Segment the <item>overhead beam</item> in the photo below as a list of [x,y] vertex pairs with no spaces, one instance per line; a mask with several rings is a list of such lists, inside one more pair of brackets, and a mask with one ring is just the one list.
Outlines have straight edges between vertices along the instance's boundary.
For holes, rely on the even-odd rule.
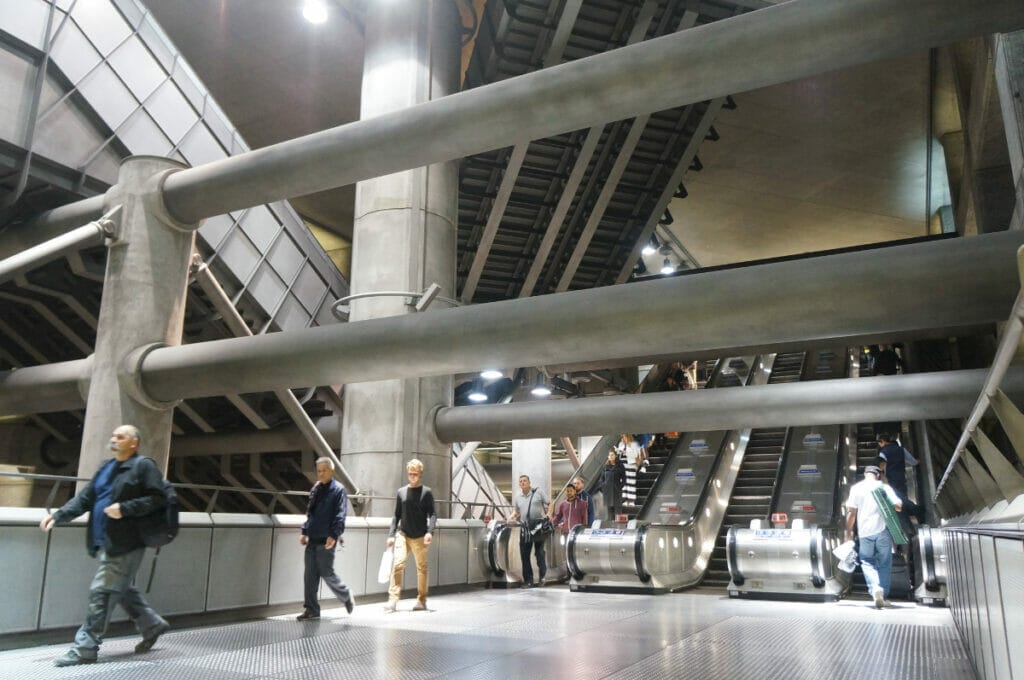
[[[154,349],[141,365],[141,387],[158,401],[324,384],[334,384],[470,372],[489,366],[526,366],[595,363],[630,357],[707,355],[729,356],[823,342],[834,344],[866,337],[914,336],[939,329],[962,329],[1006,320],[1018,290],[1016,250],[1024,241],[1024,232],[1008,232],[963,239],[949,239],[719,270],[631,284],[293,331]],[[32,413],[51,409],[33,395],[35,367],[0,374],[0,413]],[[609,333],[639,309],[645,310],[644,333]],[[52,384],[53,378],[41,371],[40,382]]]
[[[984,369],[851,379],[837,379],[714,390],[694,390],[601,398],[526,402],[503,405],[440,408],[435,417],[436,433],[441,441],[450,442],[473,438],[494,440],[587,435],[596,433],[685,431],[690,432],[785,426],[838,424],[890,420],[925,420],[963,417],[969,413],[988,373]],[[1024,369],[1013,369],[1007,378],[1010,392],[1024,393]]]
[[1024,4],[1017,0],[901,0],[793,0],[786,3],[488,85],[370,119],[355,122],[175,173],[165,181],[164,200],[171,213],[185,224],[235,210],[341,186],[403,170],[455,159],[509,145],[521,139],[538,139],[669,108],[803,78],[825,72],[912,53],[965,38],[1024,27]]

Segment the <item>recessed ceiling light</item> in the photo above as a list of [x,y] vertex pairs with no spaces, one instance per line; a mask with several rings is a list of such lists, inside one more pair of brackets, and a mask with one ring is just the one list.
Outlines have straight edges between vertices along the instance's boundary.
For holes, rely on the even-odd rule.
[[486,369],[480,373],[480,376],[485,379],[490,379],[488,380],[496,379],[504,377],[503,372],[495,369]]
[[321,0],[306,0],[302,12],[304,18],[311,23],[316,24],[324,23],[328,17],[328,12],[326,4]]

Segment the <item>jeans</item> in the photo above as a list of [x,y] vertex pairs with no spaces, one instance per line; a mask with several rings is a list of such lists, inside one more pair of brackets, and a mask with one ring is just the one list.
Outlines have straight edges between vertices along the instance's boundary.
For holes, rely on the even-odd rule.
[[309,612],[319,616],[320,610],[318,594],[319,582],[321,578],[342,604],[346,602],[351,598],[350,590],[341,580],[334,571],[335,548],[327,549],[323,543],[317,543],[311,538],[305,549],[304,562],[304,609]]
[[545,542],[534,542],[527,532],[527,541],[520,540],[520,551],[522,566],[523,580],[524,584],[534,584],[534,576],[530,556],[532,547],[535,553],[539,574],[539,578],[542,582],[546,575],[547,568],[546,563]]
[[134,586],[134,579],[143,559],[145,547],[127,553],[109,557],[103,549],[98,554],[100,565],[90,586],[87,619],[76,633],[73,650],[83,659],[96,659],[98,651],[114,608],[119,604],[128,614],[137,629],[143,636],[159,625],[165,625],[166,621],[151,608],[141,594]]
[[429,585],[428,577],[429,555],[429,546],[424,542],[424,537],[414,538],[407,537],[398,532],[395,537],[393,570],[389,588],[389,601],[396,602],[400,597],[406,564],[410,550],[416,562],[417,574],[417,597],[420,603],[426,604]]
[[859,556],[869,595],[873,593],[875,586],[881,586],[885,597],[889,595],[891,577],[893,544],[891,536],[887,530],[874,535],[859,538]]

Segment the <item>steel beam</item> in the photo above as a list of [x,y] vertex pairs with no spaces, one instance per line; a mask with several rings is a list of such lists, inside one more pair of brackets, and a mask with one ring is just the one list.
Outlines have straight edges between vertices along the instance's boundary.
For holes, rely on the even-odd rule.
[[1024,4],[1017,0],[826,0],[793,0],[786,3],[488,85],[395,112],[337,127],[176,173],[167,179],[164,195],[169,210],[186,223],[235,210],[341,186],[411,168],[459,158],[508,145],[522,139],[538,139],[643,114],[816,75],[825,72],[912,53],[965,38],[1024,28]]
[[[301,330],[155,349],[141,363],[142,386],[151,398],[161,400],[266,391],[284,388],[472,372],[487,366],[521,366],[610,363],[640,357],[731,356],[867,338],[912,337],[986,325],[1008,318],[1018,288],[1016,250],[1024,241],[1023,232],[1008,232],[963,239],[949,239],[713,271],[638,283]],[[0,413],[33,413],[46,402],[34,398],[28,386],[37,368],[18,369],[19,389],[12,391],[4,386],[11,373],[0,375]],[[642,309],[646,320],[644,334],[608,332]]]
[[83,225],[101,216],[103,212],[105,195],[99,195],[85,199],[41,213],[31,222],[13,226],[0,233],[0,258],[6,258],[57,237],[80,225]]
[[15,254],[0,261],[0,283],[4,283],[31,270],[78,250],[103,243],[106,236],[103,226],[97,222],[92,222],[40,244]]
[[[434,421],[439,439],[446,442],[475,438],[493,440],[582,435],[613,432],[705,431],[784,426],[818,425],[889,420],[924,420],[962,417],[969,413],[988,373],[983,369],[851,379],[822,380],[785,384],[750,386],[740,389],[698,390],[573,400],[524,402],[505,405],[453,407],[439,410]],[[1012,392],[1024,393],[1024,369],[1013,369],[1007,379]]]
[[[988,324],[1007,318],[1018,286],[1015,252],[1024,240],[1024,233],[1012,232],[970,238],[922,243],[697,274],[647,282],[373,320],[249,338],[224,340],[153,350],[142,365],[144,387],[154,398],[166,400],[231,393],[244,393],[315,384],[334,384],[470,372],[489,366],[521,366],[597,362],[636,357],[684,356],[712,353],[729,356],[817,342],[918,333]],[[643,308],[646,333],[608,333]]]

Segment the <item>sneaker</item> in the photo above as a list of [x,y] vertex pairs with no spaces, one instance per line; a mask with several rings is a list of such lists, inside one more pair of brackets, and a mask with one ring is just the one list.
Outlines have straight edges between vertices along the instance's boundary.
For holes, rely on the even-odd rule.
[[350,595],[348,599],[344,604],[347,613],[351,615],[353,612],[355,604],[354,601],[354,597]]
[[389,600],[384,606],[384,611],[389,613],[397,611],[397,601],[393,600]]
[[535,584],[531,581],[532,582],[524,582],[521,587],[524,589],[533,588]]
[[881,609],[884,605],[884,590],[879,586],[877,586],[873,589],[872,593],[875,609]]
[[427,607],[424,601],[417,600],[411,611],[427,611]]
[[77,665],[95,663],[96,659],[83,657],[73,650],[68,650],[65,654],[54,660],[54,665],[58,667],[65,667]]
[[320,613],[315,613],[309,610],[305,610],[304,612],[296,617],[296,620],[301,621],[311,620],[315,620],[320,618]]
[[169,630],[170,626],[166,621],[162,621],[145,633],[142,640],[135,647],[135,653],[143,653],[147,652],[153,647],[160,636]]

